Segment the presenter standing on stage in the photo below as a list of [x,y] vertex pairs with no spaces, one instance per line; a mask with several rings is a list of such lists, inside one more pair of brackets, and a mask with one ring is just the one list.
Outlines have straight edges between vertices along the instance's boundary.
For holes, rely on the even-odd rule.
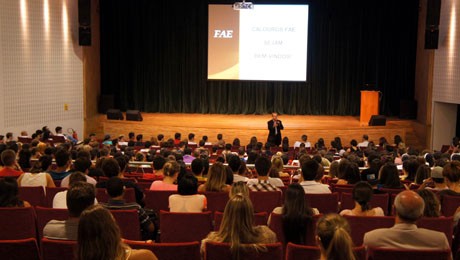
[[278,114],[274,111],[272,114],[272,120],[271,120],[267,122],[269,133],[267,141],[273,145],[278,146],[281,144],[282,136],[281,137],[281,132],[284,128],[281,121],[277,119]]

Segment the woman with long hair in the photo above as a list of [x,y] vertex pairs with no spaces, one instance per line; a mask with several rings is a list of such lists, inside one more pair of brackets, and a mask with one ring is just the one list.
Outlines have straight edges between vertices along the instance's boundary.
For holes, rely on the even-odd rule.
[[[305,199],[305,192],[302,186],[297,183],[289,185],[285,193],[285,198],[283,207],[278,207],[273,210],[273,213],[280,214],[282,215],[282,221],[285,243],[291,242],[297,244],[306,244],[306,237],[307,229],[310,225],[313,215],[319,214],[319,211],[315,208],[310,207]],[[272,219],[269,218],[268,225]]]
[[316,234],[317,243],[320,248],[321,254],[321,259],[325,259],[344,260],[355,260],[356,258],[353,252],[353,244],[352,239],[350,235],[350,228],[347,220],[339,215],[335,214],[328,214],[323,217],[318,221],[316,229]]
[[368,182],[362,181],[354,185],[352,193],[353,199],[355,202],[355,207],[352,209],[345,209],[340,212],[340,215],[367,216],[384,216],[384,212],[383,209],[379,207],[373,208],[369,205],[369,203],[373,195],[373,190],[371,185]]
[[226,184],[227,176],[227,171],[226,166],[219,162],[215,162],[209,169],[206,183],[200,185],[198,189],[198,192],[210,192],[208,191],[215,192],[219,192],[223,191],[225,192],[229,192],[231,187],[230,186]]
[[438,217],[442,214],[440,213],[441,207],[440,202],[437,196],[430,190],[426,189],[421,189],[423,190],[418,190],[417,192],[420,196],[424,200],[425,204],[423,216],[426,217]]
[[381,188],[401,189],[405,187],[401,183],[399,176],[399,172],[395,164],[393,163],[386,163],[380,168],[379,175],[379,182],[378,187]]
[[202,252],[204,252],[206,242],[214,242],[229,243],[232,254],[234,259],[240,259],[240,255],[243,250],[248,247],[258,250],[264,250],[264,245],[262,244],[275,243],[276,241],[276,236],[274,232],[269,229],[266,225],[260,226],[253,226],[254,216],[254,212],[252,204],[249,198],[244,196],[241,194],[235,194],[228,202],[225,208],[221,225],[218,231],[210,233],[202,242]]
[[153,253],[149,250],[134,250],[122,242],[119,228],[109,210],[106,209],[100,205],[93,205],[88,208],[81,214],[78,227],[78,235],[77,260],[128,260],[126,259],[134,260],[150,260],[157,259]]
[[11,177],[6,177],[2,179],[0,179],[0,207],[28,207],[32,206],[26,201],[23,201],[19,199],[18,194],[18,185],[16,179]]
[[52,163],[52,157],[48,155],[42,155],[37,162],[35,162],[30,172],[27,172],[20,175],[17,181],[20,187],[25,186],[34,186],[51,187],[55,187],[55,184],[51,176],[47,171],[49,170]]

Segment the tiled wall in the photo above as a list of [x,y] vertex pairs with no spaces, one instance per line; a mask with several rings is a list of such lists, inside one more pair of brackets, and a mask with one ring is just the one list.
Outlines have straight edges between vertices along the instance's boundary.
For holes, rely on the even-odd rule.
[[74,128],[81,134],[83,130],[83,74],[82,49],[78,44],[78,1],[72,0],[0,0],[0,134],[10,131],[18,135],[21,130],[28,130],[30,135],[34,130],[46,125],[53,129],[58,125],[66,128]]

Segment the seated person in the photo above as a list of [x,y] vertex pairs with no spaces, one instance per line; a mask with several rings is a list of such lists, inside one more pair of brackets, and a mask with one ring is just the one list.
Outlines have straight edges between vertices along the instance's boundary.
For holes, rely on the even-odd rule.
[[277,187],[273,185],[272,185],[269,179],[268,174],[271,167],[271,162],[268,158],[264,157],[259,157],[255,162],[255,168],[257,175],[257,179],[251,179],[247,182],[248,186],[251,191],[282,191]]
[[107,193],[110,197],[108,203],[99,203],[104,207],[110,210],[126,210],[133,209],[137,210],[139,217],[139,222],[142,236],[142,240],[155,240],[155,227],[153,223],[150,218],[144,210],[140,205],[134,202],[130,203],[125,202],[124,197],[124,191],[125,187],[123,181],[118,177],[112,177],[107,181],[106,188]]
[[277,241],[276,234],[265,225],[257,226],[253,226],[254,212],[250,199],[240,194],[235,194],[228,202],[225,208],[221,225],[218,232],[210,232],[206,238],[202,240],[201,247],[202,252],[204,253],[206,243],[211,242],[230,243],[232,254],[236,259],[243,244],[253,244],[255,246],[263,249],[263,244],[274,243]]
[[50,170],[49,172],[53,180],[61,180],[72,173],[69,170],[71,163],[71,157],[69,152],[68,152],[64,149],[60,149],[56,151],[55,155],[54,155],[57,167],[55,170]]
[[33,166],[30,172],[23,173],[17,180],[19,187],[28,186],[34,186],[51,187],[55,187],[55,184],[51,176],[46,172],[50,167],[52,163],[52,157],[48,155],[42,155],[39,159]]
[[299,181],[300,181],[300,184],[303,188],[306,194],[324,194],[331,193],[331,191],[327,185],[316,182],[315,179],[317,175],[320,170],[320,165],[314,160],[310,158],[303,162],[301,167],[302,171],[301,177]]
[[[291,242],[297,244],[306,244],[306,234],[308,226],[311,223],[313,215],[318,215],[319,213],[318,209],[309,206],[305,198],[305,191],[297,182],[289,185],[285,193],[284,205],[281,207],[276,207],[272,213],[281,214],[282,216],[283,228],[285,243]],[[267,225],[270,225],[271,219],[271,214],[270,216]]]
[[[85,174],[86,182],[87,182],[96,186],[97,182],[93,177],[88,176],[89,170],[92,164],[90,159],[81,157],[83,158],[78,158],[74,161],[73,166],[73,170],[76,171],[81,172]],[[68,176],[61,180],[61,187],[68,187],[69,185],[69,180],[70,176]]]
[[223,164],[219,162],[215,162],[209,169],[206,183],[202,184],[198,187],[198,192],[229,192],[231,188],[232,187],[227,184],[226,183],[227,177],[226,168]]
[[194,174],[198,181],[206,182],[206,177],[203,176],[203,173],[205,169],[204,164],[204,160],[200,158],[197,158],[192,161],[191,166],[192,173]]
[[207,201],[205,196],[201,194],[197,194],[198,184],[197,178],[190,173],[186,173],[180,180],[178,184],[178,194],[170,195],[169,200],[169,204],[170,212],[202,212],[206,209],[206,205]]
[[[68,208],[67,203],[67,196],[68,190],[66,190],[56,193],[53,199],[53,208],[59,208],[66,209]],[[69,186],[71,186],[76,183],[81,182],[86,182],[86,179],[84,174],[80,172],[73,172],[70,176]],[[94,200],[94,204],[98,203],[96,197]]]
[[85,210],[81,215],[78,230],[78,240],[76,254],[78,259],[97,259],[136,260],[157,260],[156,256],[149,250],[142,249],[136,250],[131,248],[123,242],[118,225],[109,211],[100,205],[94,205]]
[[353,242],[351,236],[351,230],[347,220],[340,216],[336,214],[328,214],[318,220],[316,231],[316,240],[318,245],[320,249],[321,255],[320,259],[356,259],[353,250]]
[[227,156],[227,159],[228,165],[232,171],[233,175],[233,181],[234,183],[242,181],[243,182],[247,182],[248,180],[248,178],[239,174],[239,170],[242,162],[241,163],[241,159],[237,156],[231,154]]
[[0,171],[0,177],[18,177],[23,173],[19,165],[16,160],[16,154],[14,150],[10,149],[7,149],[2,152],[1,153],[1,160],[3,167]]
[[373,208],[370,207],[369,203],[373,195],[373,190],[371,185],[367,182],[361,181],[354,185],[352,193],[353,199],[355,202],[355,207],[352,209],[345,209],[340,212],[340,215],[367,216],[384,216],[384,212],[382,208],[379,207]]
[[30,203],[26,201],[19,199],[18,192],[18,185],[16,179],[12,177],[6,177],[0,179],[0,207],[31,207]]
[[165,163],[163,167],[163,180],[158,180],[153,182],[150,187],[150,190],[162,190],[177,191],[177,186],[175,183],[177,180],[180,170],[180,165],[175,161],[170,161],[166,163]]
[[[123,180],[123,173],[127,166],[127,159],[123,156],[119,156],[115,158],[107,158],[102,161],[101,167],[103,172],[105,176],[109,178],[114,177],[120,177],[123,181],[126,188],[133,188],[135,193],[136,201],[139,205],[143,206],[145,205],[144,200],[144,194],[137,184],[129,180]],[[96,188],[106,188],[107,181],[100,181],[96,184]]]
[[425,249],[429,250],[436,249],[450,249],[449,243],[444,233],[417,227],[416,222],[423,216],[424,206],[424,201],[418,194],[412,191],[407,190],[399,193],[395,198],[394,205],[396,213],[395,224],[392,228],[383,228],[374,230],[366,233],[364,236],[363,244],[368,247],[381,247],[388,248],[411,249]]
[[44,237],[51,239],[70,240],[77,240],[78,232],[78,228],[79,218],[81,214],[85,209],[94,204],[95,198],[95,190],[94,186],[90,184],[83,181],[80,181],[72,184],[67,192],[66,197],[66,203],[68,207],[69,215],[69,219],[64,221],[60,220],[52,220],[47,223],[44,228],[43,233]]

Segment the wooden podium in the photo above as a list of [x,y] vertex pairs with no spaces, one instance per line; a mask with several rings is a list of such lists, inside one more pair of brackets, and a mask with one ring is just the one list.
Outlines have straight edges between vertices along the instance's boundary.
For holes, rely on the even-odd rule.
[[360,126],[368,126],[369,121],[372,115],[378,115],[379,113],[379,92],[377,91],[369,91],[363,90],[365,91],[361,91],[361,97],[360,118]]

